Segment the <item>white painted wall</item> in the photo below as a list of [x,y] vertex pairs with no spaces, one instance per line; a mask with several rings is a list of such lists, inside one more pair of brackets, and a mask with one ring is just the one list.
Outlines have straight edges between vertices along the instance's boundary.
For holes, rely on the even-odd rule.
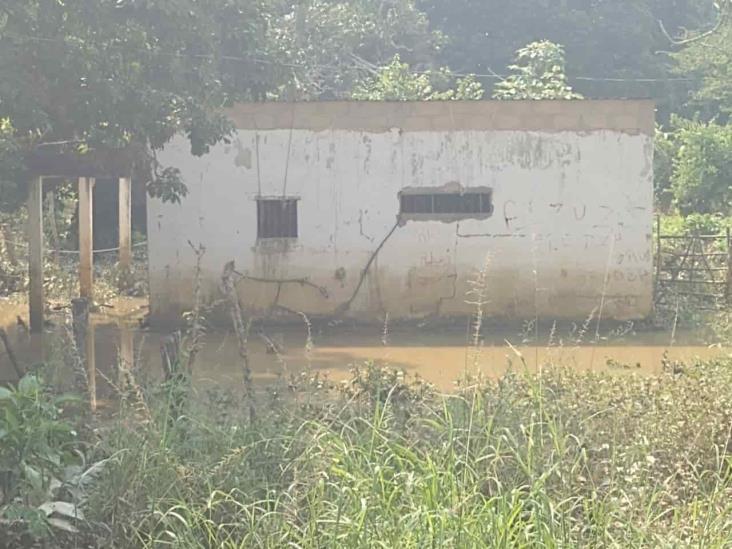
[[[160,162],[180,168],[190,193],[179,205],[148,202],[151,299],[154,318],[171,319],[191,306],[195,257],[187,241],[204,245],[203,274],[207,296],[214,300],[223,265],[233,259],[240,273],[266,279],[304,278],[327,291],[327,298],[314,286],[291,283],[278,284],[244,280],[239,286],[244,307],[265,314],[274,303],[309,314],[332,314],[352,293],[370,256],[395,224],[399,206],[397,192],[407,186],[440,186],[456,180],[465,187],[492,186],[495,211],[490,219],[448,223],[411,221],[397,229],[381,249],[348,313],[359,318],[410,317],[470,314],[475,307],[466,303],[469,282],[483,265],[487,265],[487,315],[514,317],[586,318],[593,309],[605,318],[637,318],[649,314],[652,304],[652,139],[648,134],[616,131],[399,131],[276,129],[262,130],[240,129],[230,145],[219,145],[202,158],[191,157],[186,139],[177,137],[160,156]],[[256,196],[281,195],[298,196],[299,239],[290,245],[256,242]],[[345,279],[337,278],[336,270],[345,269]]]

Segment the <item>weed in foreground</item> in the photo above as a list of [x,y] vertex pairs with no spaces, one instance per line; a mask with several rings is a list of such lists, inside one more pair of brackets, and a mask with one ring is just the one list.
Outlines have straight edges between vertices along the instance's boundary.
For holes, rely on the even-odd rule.
[[468,380],[458,394],[444,396],[426,384],[412,382],[401,373],[368,365],[355,371],[352,383],[301,385],[297,390],[318,392],[304,407],[297,400],[261,411],[253,422],[243,405],[237,412],[218,413],[217,404],[204,398],[191,402],[177,436],[164,436],[152,425],[142,429],[122,411],[116,424],[108,426],[94,451],[99,457],[118,456],[118,466],[107,468],[88,496],[87,519],[93,524],[104,524],[99,545],[125,547],[172,545],[176,547],[350,547],[681,546],[724,547],[732,541],[732,441],[732,362],[721,360],[672,370],[657,378],[615,377],[545,367],[541,377],[511,373],[496,381]]

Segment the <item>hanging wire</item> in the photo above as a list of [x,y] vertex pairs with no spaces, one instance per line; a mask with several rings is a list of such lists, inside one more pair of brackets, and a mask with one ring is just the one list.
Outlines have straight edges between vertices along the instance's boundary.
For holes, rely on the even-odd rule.
[[[58,249],[44,248],[44,251],[66,255],[77,255],[81,252],[77,250],[70,250]],[[91,250],[93,254],[102,254],[120,251],[120,247],[115,247],[113,248],[108,248]],[[16,247],[26,249],[28,248],[28,243],[20,241],[9,241]],[[131,248],[135,248],[141,247],[147,245],[147,240],[132,244]]]
[[[195,54],[175,52],[154,52],[153,55],[165,57],[200,59],[215,61],[220,60],[276,66],[306,70],[311,70],[315,69],[334,72],[338,72],[346,68],[366,71],[374,74],[386,68],[386,66],[373,64],[354,54],[350,54],[352,63],[348,65],[326,65],[319,63],[307,64],[282,61],[252,56],[216,55],[212,54]],[[593,82],[642,83],[678,83],[703,82],[703,78],[677,77],[603,77],[580,75],[568,77],[569,80]],[[486,73],[449,72],[452,76],[459,77],[473,76],[478,78],[502,80],[509,76],[490,70]],[[8,33],[0,37],[24,40],[64,44],[65,40],[26,35],[20,35]],[[412,70],[413,74],[432,74],[433,70]],[[139,50],[149,52],[146,48],[139,48]]]

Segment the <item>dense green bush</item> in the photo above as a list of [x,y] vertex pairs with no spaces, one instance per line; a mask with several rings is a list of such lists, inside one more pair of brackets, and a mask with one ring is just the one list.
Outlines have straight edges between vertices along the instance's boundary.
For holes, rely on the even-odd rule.
[[673,161],[673,173],[671,177],[671,187],[676,205],[683,214],[696,213],[720,213],[726,215],[732,214],[732,125],[720,125],[713,122],[707,124],[676,119],[678,127],[673,136],[677,148]]
[[[14,388],[0,387],[0,538],[10,537],[13,532],[42,534],[47,533],[46,513],[42,505],[52,499],[64,476],[65,467],[77,461],[78,457],[73,453],[78,447],[77,435],[71,422],[61,416],[63,408],[79,401],[75,397],[51,395],[36,375],[25,375]],[[22,526],[8,531],[5,526],[15,524]]]
[[681,215],[669,215],[661,217],[661,231],[662,235],[678,236],[690,234],[697,235],[715,235],[724,234],[727,228],[732,228],[732,216],[726,217],[720,214],[705,214],[693,213],[685,216]]
[[530,43],[516,51],[515,58],[515,64],[509,65],[510,74],[503,80],[496,84],[493,95],[494,99],[509,100],[561,100],[582,99],[581,95],[573,91],[567,80],[565,62],[564,48],[560,45],[547,40]]
[[455,100],[478,100],[482,98],[484,92],[482,86],[476,81],[474,77],[454,78],[446,67],[439,70],[419,73],[412,72],[409,65],[402,62],[400,57],[397,53],[388,65],[380,69],[377,73],[357,82],[351,94],[351,98],[356,100],[379,101]]

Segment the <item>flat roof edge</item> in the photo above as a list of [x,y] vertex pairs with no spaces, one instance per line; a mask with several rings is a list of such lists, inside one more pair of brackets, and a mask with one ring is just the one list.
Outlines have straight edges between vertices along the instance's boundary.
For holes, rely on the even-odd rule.
[[636,134],[640,133],[652,135],[655,127],[655,101],[643,99],[602,100],[442,101],[371,102],[367,101],[279,102],[240,103],[225,111],[237,129],[273,130],[280,129],[302,129],[315,131],[344,130],[371,132],[384,132],[396,129],[404,131],[458,131],[462,130],[487,131],[596,131],[605,130]]

